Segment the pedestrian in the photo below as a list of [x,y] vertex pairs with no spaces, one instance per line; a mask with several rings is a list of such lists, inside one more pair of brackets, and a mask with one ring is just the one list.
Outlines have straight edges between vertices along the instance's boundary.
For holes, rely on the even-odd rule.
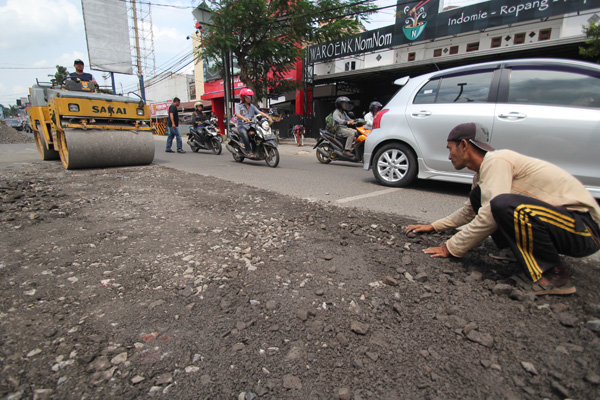
[[182,147],[182,141],[180,133],[178,127],[179,123],[178,108],[180,105],[180,99],[176,96],[169,108],[168,112],[169,116],[168,119],[167,124],[169,128],[169,134],[167,139],[166,148],[165,152],[171,153],[175,152],[171,149],[174,136],[176,138],[177,148],[177,153],[185,153]]
[[461,257],[490,235],[499,248],[510,248],[523,272],[507,279],[505,283],[526,285],[537,295],[553,294],[562,295],[575,293],[576,289],[570,282],[569,271],[560,256],[583,257],[591,255],[600,249],[600,208],[597,202],[580,182],[567,172],[548,162],[523,155],[510,150],[494,150],[489,144],[489,131],[484,127],[473,122],[457,125],[450,133],[447,140],[450,161],[457,170],[467,168],[475,172],[472,189],[463,208],[446,217],[427,225],[409,225],[406,229],[407,233],[442,231],[465,226],[439,247],[428,248],[422,251],[432,257]]

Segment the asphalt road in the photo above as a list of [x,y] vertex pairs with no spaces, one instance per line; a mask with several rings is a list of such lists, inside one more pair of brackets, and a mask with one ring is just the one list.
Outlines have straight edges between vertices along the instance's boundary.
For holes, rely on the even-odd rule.
[[[469,190],[469,185],[430,181],[418,181],[409,188],[399,189],[389,188],[377,184],[371,171],[365,171],[360,164],[342,162],[323,165],[318,162],[312,147],[314,139],[302,147],[284,143],[279,146],[281,161],[277,168],[270,168],[262,161],[245,161],[241,163],[236,163],[223,145],[223,153],[218,156],[203,150],[194,154],[189,148],[184,134],[183,138],[185,154],[165,153],[166,136],[154,136],[156,149],[154,163],[179,170],[218,178],[238,183],[242,183],[296,197],[310,200],[334,203],[344,207],[354,207],[398,215],[412,219],[417,222],[427,223],[447,215],[461,207],[467,197]],[[34,142],[22,144],[0,144],[0,168],[17,168],[21,165],[40,161]],[[596,260],[600,259],[600,252],[590,257]]]
[[185,154],[165,153],[166,136],[155,136],[156,151],[154,163],[189,172],[216,177],[238,183],[243,183],[304,199],[335,203],[342,206],[362,208],[405,216],[423,222],[429,222],[447,215],[463,205],[469,190],[469,185],[427,181],[419,181],[411,188],[400,189],[385,187],[377,184],[372,172],[363,170],[362,164],[345,162],[335,162],[325,165],[318,162],[312,147],[316,141],[308,139],[303,147],[298,147],[293,144],[285,143],[279,146],[281,162],[277,168],[269,168],[264,161],[247,161],[236,163],[224,145],[222,154],[217,156],[205,150],[193,154],[186,142],[186,135],[182,136]]
[[[236,163],[224,145],[222,154],[218,156],[203,150],[195,154],[187,146],[185,134],[183,138],[185,154],[165,153],[166,136],[155,136],[156,153],[154,163],[190,173],[212,176],[238,183],[242,183],[304,199],[334,203],[346,207],[354,207],[405,216],[420,222],[431,222],[452,212],[463,205],[469,190],[468,185],[429,181],[419,181],[412,187],[403,189],[389,188],[377,184],[371,171],[365,171],[359,163],[335,162],[325,165],[319,163],[312,148],[315,140],[307,140],[307,144],[302,147],[284,143],[279,146],[281,159],[278,168],[270,168],[262,161],[247,161]],[[9,168],[16,164],[36,162],[40,160],[33,142],[24,144],[0,144],[0,167]]]

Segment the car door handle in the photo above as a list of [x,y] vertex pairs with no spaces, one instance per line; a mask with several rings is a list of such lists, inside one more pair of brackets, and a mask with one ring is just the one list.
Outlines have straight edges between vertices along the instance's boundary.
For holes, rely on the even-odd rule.
[[415,112],[411,114],[414,117],[420,118],[423,117],[427,117],[431,115],[432,114],[430,111],[424,110],[420,110],[422,111]]
[[522,119],[526,118],[526,114],[525,114],[518,112],[511,112],[507,114],[503,114],[505,113],[499,115],[499,118],[506,119],[511,119],[513,120]]

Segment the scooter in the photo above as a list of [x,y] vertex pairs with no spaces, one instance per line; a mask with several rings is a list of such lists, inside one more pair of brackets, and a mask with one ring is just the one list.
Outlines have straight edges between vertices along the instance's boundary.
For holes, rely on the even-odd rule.
[[313,148],[316,149],[316,156],[319,161],[324,164],[328,164],[332,161],[336,161],[363,162],[364,146],[364,142],[371,131],[368,129],[364,128],[365,120],[359,119],[353,127],[356,129],[352,148],[353,156],[349,157],[343,154],[346,139],[338,136],[325,129],[319,129],[320,137]]
[[277,144],[276,135],[272,132],[269,120],[261,115],[256,115],[249,124],[248,136],[252,149],[253,158],[246,155],[239,131],[234,127],[230,128],[228,135],[229,140],[226,146],[227,150],[231,152],[235,161],[242,163],[246,157],[252,160],[264,160],[268,166],[274,168],[278,166],[280,158]]
[[212,120],[200,122],[197,118],[196,121],[201,123],[195,128],[190,128],[187,142],[193,152],[197,152],[201,149],[211,150],[214,154],[219,155],[222,151],[222,147],[219,134]]
[[216,117],[212,117],[207,124],[204,125],[205,130],[211,135],[216,137],[219,141],[221,144],[223,141],[223,135],[222,135],[218,126],[218,120]]

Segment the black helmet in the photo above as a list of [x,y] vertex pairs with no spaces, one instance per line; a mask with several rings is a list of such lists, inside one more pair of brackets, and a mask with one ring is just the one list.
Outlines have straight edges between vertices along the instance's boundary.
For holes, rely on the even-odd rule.
[[382,105],[381,103],[377,101],[374,101],[369,104],[369,110],[372,114],[375,109],[380,110],[381,110],[383,106]]
[[339,96],[335,101],[335,107],[338,109],[342,109],[342,104],[345,103],[350,103],[350,99],[348,97],[344,96]]

